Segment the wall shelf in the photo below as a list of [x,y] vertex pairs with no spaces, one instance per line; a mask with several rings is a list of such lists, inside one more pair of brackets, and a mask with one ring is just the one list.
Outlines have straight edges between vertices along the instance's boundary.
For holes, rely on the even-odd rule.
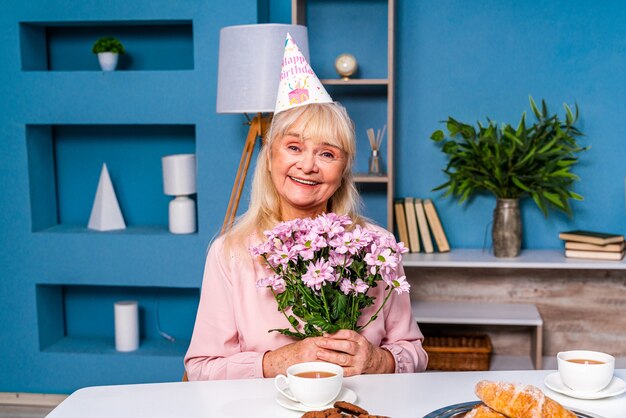
[[[20,37],[21,65],[23,71],[100,71],[97,59],[91,50],[94,42],[102,36],[114,36],[121,40],[127,53],[120,56],[117,71],[158,70],[194,70],[193,28],[191,20],[172,20],[140,21],[114,21],[20,22]],[[163,56],[170,57],[163,60]]]
[[61,339],[41,350],[46,353],[64,353],[94,355],[112,355],[135,356],[166,356],[183,357],[189,346],[190,339],[177,339],[173,343],[164,339],[159,340],[155,339],[140,339],[139,347],[136,351],[125,353],[121,353],[115,350],[114,337],[99,337],[91,338],[69,337],[62,337]]
[[616,261],[590,260],[566,258],[562,250],[541,249],[537,250],[522,250],[520,256],[515,258],[497,258],[487,250],[473,249],[454,249],[447,253],[434,253],[430,254],[420,253],[408,253],[403,255],[403,267],[426,267],[449,268],[502,268],[525,269],[564,269],[617,270],[626,270],[626,260]]
[[161,156],[178,153],[195,153],[195,125],[36,125],[32,124],[25,127],[31,204],[32,231],[37,232],[52,229],[56,233],[81,232],[88,222],[102,166],[106,162],[127,227],[138,227],[137,231],[166,229],[168,222],[167,208],[171,198],[163,194]]
[[101,234],[114,235],[153,235],[176,236],[182,237],[194,234],[183,234],[175,235],[170,233],[167,226],[156,226],[152,227],[148,226],[141,226],[137,227],[131,226],[123,230],[103,231],[95,231],[90,229],[85,226],[75,225],[55,225],[51,227],[37,231],[37,233],[56,234],[86,234],[97,235]]
[[[187,349],[190,339],[199,297],[199,289],[189,288],[85,285],[53,284],[36,284],[38,326],[40,347],[41,352],[64,353],[105,354],[163,356],[182,356]],[[115,350],[113,305],[117,300],[137,300],[139,304],[140,330],[140,348],[132,353],[119,353]],[[176,341],[172,342],[166,340],[157,332],[160,329],[175,337]]]

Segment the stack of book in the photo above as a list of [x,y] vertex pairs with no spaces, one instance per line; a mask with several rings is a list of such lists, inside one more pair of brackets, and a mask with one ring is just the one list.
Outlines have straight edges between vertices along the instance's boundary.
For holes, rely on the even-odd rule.
[[559,238],[565,241],[565,256],[571,258],[599,259],[604,260],[613,260],[618,261],[623,259],[625,254],[625,244],[623,235],[589,231],[577,230],[559,233]]
[[451,250],[441,222],[434,205],[431,199],[422,199],[410,197],[395,200],[394,209],[398,239],[413,253],[421,252],[430,253],[435,252],[435,244],[437,252],[447,252]]

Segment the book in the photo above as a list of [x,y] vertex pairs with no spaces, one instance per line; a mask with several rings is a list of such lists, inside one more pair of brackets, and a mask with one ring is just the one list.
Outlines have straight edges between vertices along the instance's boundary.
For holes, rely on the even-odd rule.
[[424,248],[424,253],[434,253],[434,248],[433,243],[431,238],[423,204],[422,199],[416,198],[415,197],[414,201],[416,217],[417,217],[417,222],[422,244]]
[[394,211],[398,236],[399,241],[404,243],[405,247],[409,249],[409,242],[408,231],[406,221],[406,217],[404,208],[404,204],[403,200],[396,200],[394,203]]
[[607,260],[618,261],[624,259],[625,251],[617,252],[588,251],[574,250],[565,250],[565,256],[569,258],[595,259],[602,260]]
[[413,197],[406,197],[404,201],[405,205],[404,205],[406,217],[406,222],[408,231],[410,248],[410,252],[414,253],[416,252],[420,252],[420,243],[419,238],[418,227]]
[[581,230],[574,230],[559,233],[559,239],[567,241],[582,242],[599,245],[604,245],[624,242],[624,236],[615,234],[598,232]]
[[624,251],[625,247],[626,247],[624,242],[612,244],[602,245],[598,245],[580,242],[566,241],[565,244],[565,249],[576,250],[590,251],[613,252],[619,252]]
[[442,225],[436,210],[434,204],[431,199],[424,199],[423,203],[426,215],[439,252],[446,252],[450,251],[450,247]]

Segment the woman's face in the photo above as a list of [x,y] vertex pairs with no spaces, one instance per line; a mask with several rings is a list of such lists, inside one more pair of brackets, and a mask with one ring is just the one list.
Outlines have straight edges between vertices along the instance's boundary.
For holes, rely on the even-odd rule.
[[337,147],[325,142],[323,138],[301,138],[301,130],[297,126],[290,129],[284,136],[277,138],[272,145],[269,156],[269,168],[272,180],[281,200],[281,212],[283,220],[315,216],[327,210],[328,201],[341,184],[346,161],[345,153]]

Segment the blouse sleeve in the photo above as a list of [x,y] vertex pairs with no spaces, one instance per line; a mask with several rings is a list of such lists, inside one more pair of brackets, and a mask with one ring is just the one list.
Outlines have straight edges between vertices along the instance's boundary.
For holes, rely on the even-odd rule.
[[233,285],[231,280],[230,263],[230,257],[225,255],[223,249],[223,238],[219,238],[212,245],[207,256],[198,310],[190,345],[184,360],[186,372],[189,380],[229,379],[263,377],[262,363],[264,352],[241,351],[233,303]]
[[[383,309],[385,313],[385,321],[386,335],[381,343],[381,347],[390,351],[394,358],[396,366],[395,373],[407,373],[425,371],[428,360],[428,356],[426,352],[422,347],[423,335],[419,329],[412,313],[410,298],[409,293],[404,293],[399,295],[394,291],[388,302]],[[400,266],[399,277],[405,274],[402,266]]]

